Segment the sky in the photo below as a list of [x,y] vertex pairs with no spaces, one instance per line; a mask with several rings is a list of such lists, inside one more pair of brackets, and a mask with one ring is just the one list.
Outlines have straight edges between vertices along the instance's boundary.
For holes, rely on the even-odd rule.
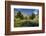
[[32,13],[37,14],[38,14],[39,10],[37,9],[28,9],[18,8],[14,8],[14,14],[16,15],[19,10],[24,16],[32,15]]

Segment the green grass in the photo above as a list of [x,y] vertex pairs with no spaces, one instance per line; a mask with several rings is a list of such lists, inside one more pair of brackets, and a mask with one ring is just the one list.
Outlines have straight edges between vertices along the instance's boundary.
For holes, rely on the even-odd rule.
[[28,27],[39,26],[38,21],[37,23],[30,19],[28,20],[24,19],[22,20],[18,18],[19,19],[15,18],[14,19],[14,27]]

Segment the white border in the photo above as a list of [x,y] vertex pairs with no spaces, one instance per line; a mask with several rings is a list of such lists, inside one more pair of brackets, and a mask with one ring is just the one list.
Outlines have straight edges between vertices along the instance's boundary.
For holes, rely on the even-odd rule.
[[[33,30],[42,30],[42,7],[40,6],[28,6],[16,5],[11,5],[11,31],[22,31]],[[39,9],[39,27],[18,27],[14,28],[14,8],[21,8],[26,9],[24,8],[29,9]]]

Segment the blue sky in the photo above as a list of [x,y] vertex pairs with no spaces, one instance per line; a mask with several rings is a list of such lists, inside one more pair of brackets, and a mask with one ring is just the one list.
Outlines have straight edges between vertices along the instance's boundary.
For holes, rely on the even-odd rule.
[[33,13],[38,14],[39,10],[37,9],[28,9],[18,8],[14,8],[14,14],[16,15],[18,11],[22,11],[20,12],[24,15],[31,15]]

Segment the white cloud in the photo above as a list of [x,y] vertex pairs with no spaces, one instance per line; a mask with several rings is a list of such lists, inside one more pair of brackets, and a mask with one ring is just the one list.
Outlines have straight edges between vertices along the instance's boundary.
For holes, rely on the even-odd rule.
[[35,9],[34,14],[38,14],[38,11],[36,10]]

